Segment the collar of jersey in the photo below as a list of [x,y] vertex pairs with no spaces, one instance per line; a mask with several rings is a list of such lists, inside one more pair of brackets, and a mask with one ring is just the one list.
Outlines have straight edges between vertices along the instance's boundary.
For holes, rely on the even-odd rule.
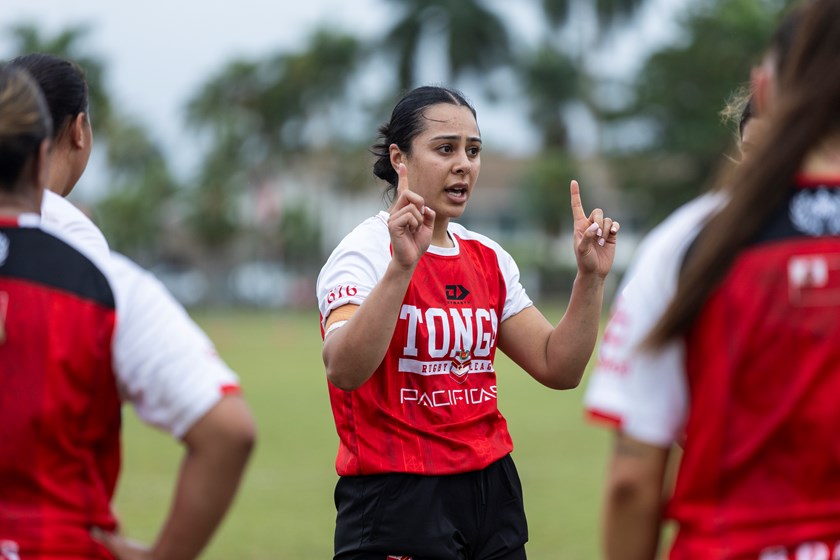
[[795,179],[796,186],[803,189],[822,188],[835,188],[840,186],[840,176],[818,175],[814,175],[798,174]]
[[33,213],[23,213],[16,216],[0,216],[0,226],[10,227],[24,227],[35,228],[40,226],[41,218],[39,214]]
[[442,247],[431,245],[427,248],[427,253],[440,256],[457,256],[459,253],[459,242],[458,237],[453,234],[450,229],[447,232],[454,245],[451,247]]

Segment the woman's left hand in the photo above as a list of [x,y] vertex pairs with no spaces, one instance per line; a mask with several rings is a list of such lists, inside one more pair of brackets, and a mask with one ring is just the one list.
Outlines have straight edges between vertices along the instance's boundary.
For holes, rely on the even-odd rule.
[[575,253],[579,274],[596,274],[602,278],[606,277],[612,266],[615,254],[617,235],[621,224],[605,216],[601,209],[596,207],[587,218],[582,206],[578,181],[572,180],[570,185],[572,213],[574,220],[574,241]]

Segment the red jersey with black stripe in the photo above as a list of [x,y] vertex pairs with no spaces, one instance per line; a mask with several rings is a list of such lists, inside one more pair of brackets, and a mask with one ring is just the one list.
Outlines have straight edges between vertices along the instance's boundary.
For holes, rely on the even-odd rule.
[[[329,386],[332,409],[340,441],[336,465],[339,475],[358,475],[394,472],[439,475],[479,470],[512,451],[512,443],[505,420],[498,409],[494,360],[500,323],[532,304],[519,281],[519,271],[510,256],[495,242],[451,223],[449,232],[454,248],[430,247],[418,263],[400,310],[395,331],[384,360],[367,382],[352,392]],[[385,272],[391,257],[386,212],[362,223],[340,243],[322,270],[317,285],[322,324],[332,310],[347,304],[361,304]]]
[[636,350],[619,352],[623,340],[641,340],[645,334],[633,326],[654,324],[657,318],[640,304],[642,294],[666,296],[679,271],[683,250],[659,256],[659,264],[643,255],[648,267],[631,278],[618,306],[621,314],[614,331],[622,335],[605,351],[616,358],[599,374],[602,378],[586,395],[590,411],[609,410],[621,431],[649,444],[667,446],[684,440],[684,454],[666,514],[680,524],[670,558],[762,559],[833,558],[840,549],[840,439],[836,436],[840,421],[840,319],[840,180],[800,177],[787,200],[756,237],[738,256],[720,286],[713,292],[686,338],[656,352]]
[[22,558],[111,558],[100,546],[93,543],[87,533],[92,525],[111,530],[117,525],[110,506],[120,466],[120,401],[112,365],[111,345],[116,321],[114,294],[105,275],[86,257],[62,241],[34,227],[19,227],[18,221],[0,221],[0,435],[0,541],[8,537]]
[[[100,232],[76,207],[48,190],[43,196],[42,220],[35,214],[21,216],[18,221],[3,224],[8,229],[28,228],[30,237],[42,239],[46,230],[52,247],[63,247],[59,253],[27,252],[26,262],[16,264],[15,278],[32,278],[34,265],[45,267],[51,272],[40,285],[44,290],[56,288],[58,296],[67,297],[67,286],[74,279],[89,272],[87,281],[99,287],[104,276],[112,293],[110,307],[116,309],[116,322],[108,339],[110,358],[102,357],[102,364],[111,363],[111,381],[96,385],[92,394],[85,393],[85,386],[75,382],[67,397],[82,402],[87,394],[97,404],[87,412],[102,415],[119,410],[119,400],[130,403],[142,421],[164,430],[179,439],[226,394],[239,392],[237,376],[218,355],[211,341],[156,278],[126,257],[109,251]],[[17,509],[27,508],[28,515],[9,514],[11,505],[0,501],[0,558],[61,559],[111,557],[93,541],[88,531],[93,525],[107,531],[114,527],[114,516],[99,505],[109,503],[119,464],[119,446],[107,446],[97,440],[76,438],[79,422],[55,423],[55,435],[61,442],[74,441],[77,446],[94,445],[93,449],[75,451],[80,456],[90,452],[106,470],[99,479],[84,471],[73,471],[82,478],[66,485],[67,491],[89,484],[101,490],[108,500],[92,501],[90,492],[77,492],[78,501],[63,500],[61,515],[55,515],[56,509],[18,503]],[[11,308],[20,308],[20,297],[13,301],[8,292],[0,291],[0,341],[5,341],[7,354],[12,344],[29,355],[42,350],[51,358],[71,364],[57,348],[71,348],[79,334],[75,329],[84,327],[71,312],[55,305],[49,310],[63,313],[49,320],[52,329],[43,343],[37,335],[22,337],[18,328],[14,337],[7,336],[13,324],[6,321]],[[0,244],[1,263],[11,262],[9,237],[4,234]],[[119,429],[118,415],[115,421],[100,422],[111,438]],[[32,480],[56,488],[56,479],[38,478]],[[5,445],[1,452],[13,455],[18,451]],[[91,261],[76,268],[76,261],[84,262],[78,251]],[[88,514],[92,503],[102,515]],[[29,445],[27,438],[18,438],[14,444]],[[52,264],[38,262],[38,258],[53,259]],[[109,396],[115,386],[114,398],[102,396],[107,388]],[[70,254],[75,261],[60,260]],[[67,469],[55,472],[66,477]],[[94,332],[86,328],[87,337]],[[32,451],[24,448],[23,456]]]
[[734,557],[785,547],[793,549],[808,541],[840,540],[840,406],[836,406],[840,388],[840,189],[834,181],[802,180],[789,199],[752,244],[737,259],[721,286],[713,293],[686,339],[686,375],[691,404],[686,424],[687,443],[669,513],[684,527],[674,546],[674,558],[689,558],[697,545],[726,547]]

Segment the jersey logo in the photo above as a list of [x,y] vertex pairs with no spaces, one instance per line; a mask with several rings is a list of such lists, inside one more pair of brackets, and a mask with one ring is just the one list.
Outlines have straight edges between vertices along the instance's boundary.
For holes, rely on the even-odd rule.
[[461,301],[465,299],[470,293],[464,286],[460,285],[446,285],[445,288],[446,299],[452,301]]
[[452,359],[450,371],[450,377],[458,383],[462,384],[466,381],[470,368],[471,358],[471,354],[469,350],[459,350]]
[[798,192],[793,198],[790,204],[790,218],[792,223],[799,231],[813,236],[836,235],[840,232],[840,191],[821,189],[814,192],[808,191]]
[[9,297],[8,293],[4,292],[0,292],[0,345],[4,344],[6,339],[5,322],[8,306]]
[[[837,275],[840,270],[840,256],[836,255],[816,254],[814,255],[802,255],[792,256],[789,260],[787,270],[789,297],[791,304],[802,307],[816,306],[823,307],[840,305],[840,289],[837,285]],[[834,283],[830,280],[834,276]]]

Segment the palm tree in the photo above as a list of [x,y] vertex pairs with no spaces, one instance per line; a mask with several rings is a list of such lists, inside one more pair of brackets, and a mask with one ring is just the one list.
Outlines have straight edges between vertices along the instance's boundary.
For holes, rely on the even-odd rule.
[[644,202],[646,226],[653,225],[675,208],[708,186],[710,172],[724,161],[723,155],[734,134],[716,118],[731,93],[748,82],[750,67],[760,58],[785,3],[778,0],[713,0],[693,9],[684,20],[680,43],[663,47],[649,58],[636,80],[634,95],[636,103],[627,109],[626,116],[636,120],[642,119],[657,133],[648,145],[614,159],[614,165],[620,167],[621,189],[633,195],[629,199]]
[[[578,0],[577,5],[581,7],[591,7],[601,30],[606,29],[630,17],[644,4],[646,0],[588,0]],[[575,4],[574,0],[541,0],[541,7],[548,21],[554,28],[558,28],[567,23],[572,12],[572,8]]]
[[[570,138],[567,122],[569,110],[587,110],[597,123],[600,111],[594,95],[596,80],[587,66],[587,55],[596,49],[604,31],[624,23],[644,4],[644,0],[537,0],[546,24],[546,33],[535,49],[520,51],[515,67],[522,89],[528,102],[531,121],[542,137],[541,151],[523,178],[524,203],[531,219],[540,226],[547,239],[553,239],[568,230],[567,191],[565,187],[572,176],[583,180],[590,203],[603,204],[614,195],[609,188],[609,179],[603,171],[606,167],[596,154],[585,160],[576,159],[569,151]],[[537,262],[553,271],[551,263],[557,258],[551,244],[546,244]],[[576,17],[584,15],[587,10],[597,24],[597,29],[589,33],[585,27],[577,25]],[[559,33],[563,29],[572,30],[577,42],[569,42],[569,33]]]
[[214,137],[231,145],[230,138],[239,138],[242,147],[229,156],[239,168],[257,168],[270,157],[291,156],[310,147],[309,127],[329,108],[342,101],[361,59],[362,46],[355,38],[322,28],[313,34],[304,50],[296,53],[279,53],[254,61],[242,60],[231,62],[216,76],[200,88],[187,107],[187,122],[198,130],[206,130]]
[[432,34],[436,40],[445,42],[447,49],[447,59],[452,79],[457,79],[469,71],[484,72],[509,62],[511,54],[510,37],[502,20],[478,0],[388,0],[402,8],[402,14],[383,39],[384,50],[394,52],[397,58],[398,87],[403,90],[410,88],[415,83],[417,58],[423,39]]
[[198,90],[187,106],[187,122],[198,131],[208,134],[209,149],[196,182],[193,205],[193,232],[214,258],[220,256],[218,252],[238,235],[240,226],[233,211],[242,195],[251,190],[254,196],[260,187],[282,173],[308,163],[307,156],[324,144],[331,144],[344,133],[344,124],[337,116],[336,108],[348,103],[348,89],[355,77],[364,52],[362,44],[354,37],[328,29],[318,29],[311,35],[305,48],[298,52],[283,52],[252,60],[232,61]]
[[34,24],[17,24],[9,28],[13,51],[17,55],[39,52],[60,56],[76,62],[84,71],[89,90],[90,109],[94,116],[91,120],[95,133],[105,133],[112,118],[112,107],[109,94],[105,86],[105,66],[101,59],[87,51],[82,45],[91,31],[87,25],[77,25],[61,30],[52,36],[46,36]]
[[[540,0],[542,11],[550,27],[550,37],[542,45],[543,50],[554,50],[554,67],[542,66],[543,71],[535,75],[531,68],[534,64],[526,64],[525,79],[530,88],[550,92],[545,86],[550,84],[552,71],[567,79],[573,79],[578,85],[574,96],[586,106],[597,120],[600,110],[592,94],[595,88],[596,79],[592,76],[587,65],[587,55],[596,50],[605,31],[627,21],[645,4],[645,0]],[[587,9],[598,25],[596,33],[587,35],[583,30],[578,34],[579,42],[576,47],[551,39],[559,37],[559,30],[574,23],[570,20],[575,14]],[[558,104],[568,102],[572,96],[568,88],[556,88],[555,98]],[[544,54],[536,59],[538,63],[549,59],[548,55]],[[547,100],[541,96],[536,100],[544,106]],[[538,125],[543,124],[544,120],[539,120]]]
[[549,41],[544,41],[537,49],[521,57],[518,67],[520,79],[528,100],[531,120],[539,129],[544,147],[565,148],[568,140],[564,111],[565,105],[581,96],[579,84],[580,72],[569,56],[553,47]]
[[151,261],[160,254],[161,240],[166,238],[164,231],[166,225],[161,217],[179,187],[171,173],[163,151],[151,138],[142,125],[127,118],[112,119],[108,137],[107,161],[108,169],[108,190],[96,204],[96,214],[97,220],[111,247],[142,261]]
[[51,36],[44,35],[35,25],[21,24],[10,27],[13,51],[17,55],[38,52],[50,54],[74,61],[83,69],[88,86],[91,121],[96,137],[96,150],[105,145],[105,161],[108,175],[106,179],[107,193],[95,204],[94,211],[112,248],[126,252],[135,257],[151,256],[159,251],[158,242],[162,235],[161,209],[175,192],[176,183],[170,172],[164,153],[152,139],[143,125],[127,117],[114,108],[105,84],[106,66],[99,57],[89,52],[83,45],[91,29],[83,25],[68,27]]

